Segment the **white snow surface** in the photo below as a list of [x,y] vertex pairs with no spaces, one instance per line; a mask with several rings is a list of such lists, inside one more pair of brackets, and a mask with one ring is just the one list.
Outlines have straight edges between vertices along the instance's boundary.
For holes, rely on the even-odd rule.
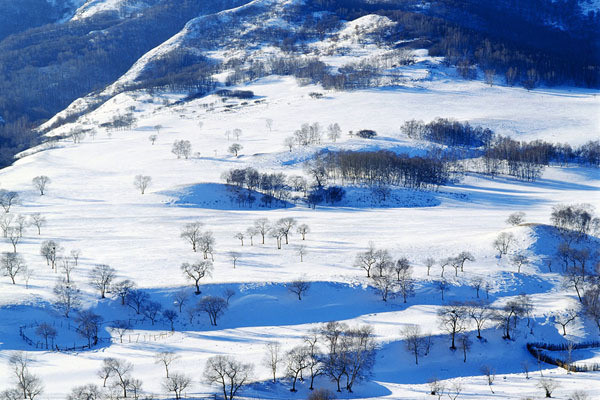
[[[358,188],[341,207],[318,207],[315,211],[301,204],[286,209],[239,208],[222,187],[221,173],[231,168],[252,166],[260,170],[302,174],[301,162],[318,148],[286,150],[282,141],[304,122],[339,123],[345,135],[338,142],[321,145],[331,149],[386,149],[417,154],[427,146],[400,135],[399,127],[405,120],[450,117],[489,127],[502,134],[525,140],[540,139],[577,145],[599,136],[599,100],[592,91],[568,88],[527,91],[519,88],[493,87],[446,78],[424,81],[413,87],[333,92],[314,86],[299,86],[293,78],[269,77],[240,88],[253,91],[260,101],[226,100],[212,96],[177,105],[183,94],[167,93],[153,97],[143,92],[121,93],[78,121],[48,133],[55,136],[76,127],[95,127],[134,105],[137,128],[109,133],[102,129],[78,145],[66,140],[22,159],[0,171],[0,185],[21,194],[22,204],[14,208],[14,214],[42,213],[49,221],[39,237],[32,226],[17,249],[35,272],[27,290],[21,278],[13,286],[7,278],[0,279],[0,388],[9,386],[12,380],[6,361],[12,350],[26,350],[33,359],[31,369],[45,381],[45,399],[65,398],[73,386],[90,382],[101,383],[95,374],[105,357],[123,358],[135,363],[134,376],[143,380],[146,392],[160,394],[164,370],[154,362],[153,353],[170,349],[180,355],[171,370],[188,372],[195,379],[191,393],[203,394],[217,390],[199,378],[206,359],[215,354],[229,354],[255,364],[254,383],[244,389],[244,395],[275,399],[303,399],[309,393],[305,382],[294,395],[287,384],[269,384],[269,371],[260,364],[266,342],[277,340],[288,351],[310,330],[331,319],[373,326],[380,349],[371,382],[358,385],[349,398],[428,399],[428,378],[462,382],[464,397],[474,399],[540,397],[537,370],[526,380],[520,362],[536,363],[523,347],[527,341],[564,341],[560,330],[547,315],[553,310],[579,306],[574,292],[561,289],[559,275],[546,269],[543,252],[552,255],[558,240],[538,225],[507,228],[504,219],[515,210],[526,211],[528,222],[547,223],[553,204],[589,201],[600,209],[598,170],[579,167],[550,167],[536,183],[475,175],[435,192],[396,191],[392,203],[377,206]],[[90,351],[66,353],[32,349],[18,335],[17,326],[53,320],[62,325],[56,342],[63,346],[83,342],[51,307],[56,276],[38,253],[42,240],[56,239],[66,250],[82,249],[82,256],[73,278],[84,294],[84,302],[107,320],[100,337],[109,338],[111,320],[137,317],[114,298],[101,300],[87,282],[87,274],[96,263],[110,264],[120,276],[134,281],[167,309],[174,307],[171,293],[182,288],[193,289],[180,273],[180,263],[200,258],[178,235],[185,224],[199,219],[217,238],[214,275],[202,281],[203,294],[220,294],[226,287],[236,291],[228,311],[213,328],[202,314],[191,325],[183,314],[170,335],[167,322],[139,322],[121,345],[116,337]],[[504,341],[492,326],[484,331],[485,342],[476,340],[465,364],[461,352],[448,351],[448,339],[437,326],[436,311],[442,302],[432,283],[439,278],[439,266],[427,278],[423,260],[430,256],[440,260],[461,250],[470,250],[478,259],[455,278],[452,268],[445,270],[453,282],[445,301],[476,298],[467,281],[480,275],[494,282],[490,297],[496,306],[521,293],[529,293],[534,303],[535,328],[532,334],[522,321],[514,341]],[[398,298],[384,304],[372,290],[362,270],[351,266],[356,252],[364,250],[371,239],[378,248],[388,248],[394,257],[406,256],[413,262],[418,283],[415,296],[405,304]],[[270,238],[241,246],[234,234],[249,227],[256,218],[267,217],[272,221],[290,215],[311,228],[304,243],[297,234],[279,251]],[[561,383],[554,396],[565,399],[575,389],[584,388],[591,396],[600,393],[598,373],[567,374],[564,370],[543,364],[543,374]],[[434,350],[416,366],[401,342],[400,329],[407,324],[417,324],[434,335]],[[505,258],[497,259],[490,243],[503,230],[517,235],[519,248],[534,260],[519,275]],[[568,339],[578,342],[598,338],[594,327],[579,320],[569,326]],[[302,302],[285,290],[284,283],[302,277],[314,282]],[[239,141],[244,147],[239,158],[228,155],[226,130],[243,129]],[[191,140],[194,155],[188,160],[178,159],[170,152],[173,141],[182,139]],[[45,196],[38,196],[30,180],[41,173],[53,179]],[[133,179],[137,173],[152,176],[152,185],[143,196],[134,188]],[[497,371],[493,396],[479,369],[486,363]],[[371,142],[347,136],[348,130],[375,129],[379,136]],[[294,249],[302,243],[309,252],[301,264]],[[238,251],[243,255],[234,270],[227,252]],[[157,124],[162,125],[155,145],[147,140]],[[316,386],[334,388],[327,379],[320,377]],[[324,92],[323,99],[310,99],[309,92]],[[271,133],[264,124],[267,118],[274,120]],[[34,337],[34,328],[26,328],[27,335]],[[2,252],[13,248],[3,241]]]

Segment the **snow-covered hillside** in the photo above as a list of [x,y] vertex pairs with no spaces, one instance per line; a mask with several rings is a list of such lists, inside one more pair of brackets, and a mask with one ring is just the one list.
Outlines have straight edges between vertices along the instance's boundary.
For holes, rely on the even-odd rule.
[[[534,91],[438,78],[413,87],[335,92],[312,86],[300,86],[291,78],[269,77],[238,89],[253,90],[254,100],[222,100],[216,95],[178,104],[183,95],[174,93],[151,96],[143,92],[121,93],[74,124],[65,125],[49,135],[66,134],[76,127],[96,129],[98,134],[75,144],[68,139],[19,160],[15,165],[0,171],[1,188],[19,191],[23,202],[10,213],[28,215],[39,212],[48,219],[39,236],[32,226],[17,247],[33,273],[28,285],[19,276],[15,286],[6,278],[0,281],[0,353],[4,361],[13,350],[28,350],[32,358],[31,369],[45,381],[45,398],[63,398],[74,386],[89,382],[102,383],[95,375],[105,357],[124,358],[134,362],[134,376],[143,380],[145,392],[159,394],[164,371],[154,361],[154,353],[168,349],[181,356],[171,367],[176,371],[187,371],[195,378],[187,396],[217,390],[200,378],[205,361],[214,354],[228,354],[255,364],[254,382],[244,389],[244,395],[277,399],[306,398],[307,383],[299,384],[300,392],[290,394],[288,383],[269,384],[269,371],[261,365],[266,343],[277,340],[288,351],[311,330],[330,320],[373,326],[379,351],[371,379],[342,398],[430,399],[428,381],[431,377],[462,383],[462,396],[474,399],[539,397],[537,363],[525,350],[526,341],[563,342],[560,327],[548,316],[555,310],[579,306],[574,293],[561,288],[559,273],[547,271],[544,255],[536,245],[545,231],[526,226],[507,228],[504,219],[515,210],[525,211],[527,222],[548,223],[553,204],[586,201],[600,206],[597,194],[600,184],[597,170],[579,167],[550,167],[536,183],[473,175],[433,193],[398,189],[394,202],[383,207],[355,195],[340,207],[321,206],[314,210],[300,203],[290,208],[240,208],[222,186],[221,174],[232,168],[250,166],[263,170],[303,175],[301,162],[320,146],[332,149],[387,149],[419,153],[424,145],[399,134],[399,125],[411,118],[428,120],[441,116],[471,121],[520,139],[543,139],[578,144],[598,136],[598,101],[593,93],[571,89]],[[52,307],[56,276],[39,254],[42,240],[57,240],[67,253],[76,248],[83,251],[72,278],[83,293],[83,303],[105,318],[100,338],[110,338],[112,320],[140,317],[112,296],[102,301],[88,283],[88,273],[97,263],[114,266],[120,279],[129,278],[165,308],[173,308],[173,294],[183,288],[192,294],[192,286],[182,275],[179,265],[199,258],[179,236],[184,224],[198,220],[216,236],[215,273],[201,282],[203,294],[219,295],[225,289],[234,290],[229,309],[215,328],[199,313],[191,324],[184,313],[176,320],[173,334],[165,322],[138,321],[122,343],[114,336],[90,351],[53,352],[32,348],[18,335],[18,326],[46,321],[59,323],[56,343],[63,348],[82,341]],[[496,307],[524,292],[533,300],[533,329],[521,322],[514,341],[504,341],[491,325],[484,333],[485,341],[475,339],[465,364],[460,351],[448,351],[448,338],[438,326],[436,312],[442,303],[477,299],[469,283],[478,276],[490,281],[489,297]],[[355,254],[366,249],[370,240],[396,257],[405,256],[413,263],[417,280],[415,297],[382,302],[361,269],[352,266]],[[272,238],[242,247],[234,235],[252,225],[257,218],[277,219],[290,216],[311,227],[305,242],[296,234],[278,251]],[[338,142],[289,152],[282,141],[304,122],[340,123],[344,134]],[[428,277],[423,261],[429,256],[438,260],[466,249],[477,259],[455,278],[452,268],[445,269],[451,285],[443,302],[434,284],[441,278],[437,264]],[[579,387],[591,394],[600,392],[600,381],[595,373],[567,374],[564,370],[542,364],[543,374],[561,383],[554,396],[562,399]],[[401,328],[414,323],[433,334],[433,351],[415,366],[401,339]],[[506,258],[498,259],[491,243],[499,232],[512,232],[518,246],[532,261],[519,274]],[[138,126],[124,131],[108,131],[98,126],[132,109]],[[568,327],[568,338],[578,343],[598,337],[594,327],[578,319]],[[285,289],[285,283],[301,277],[314,283],[301,302]],[[193,150],[190,159],[178,159],[170,151],[175,140],[189,140]],[[46,195],[40,196],[31,185],[32,177],[42,174],[51,178]],[[244,145],[239,158],[226,153],[234,138],[225,132],[242,129],[238,142]],[[132,183],[136,174],[152,176],[152,184],[143,196]],[[349,137],[348,130],[375,129],[379,136],[371,141]],[[493,397],[480,368],[489,364],[497,373]],[[0,386],[9,386],[12,377],[5,361],[0,366]],[[526,379],[520,365],[525,361],[532,365],[531,379]],[[229,254],[232,250],[241,253],[234,270]],[[316,386],[334,388],[325,377],[319,377]],[[307,253],[301,263],[296,249],[305,244]],[[322,99],[312,99],[310,92],[323,92]],[[35,337],[35,328],[25,328],[26,336]],[[558,245],[543,236],[545,247]],[[156,133],[154,145],[147,138]],[[13,247],[4,242],[3,252]],[[270,130],[264,121],[274,121]]]

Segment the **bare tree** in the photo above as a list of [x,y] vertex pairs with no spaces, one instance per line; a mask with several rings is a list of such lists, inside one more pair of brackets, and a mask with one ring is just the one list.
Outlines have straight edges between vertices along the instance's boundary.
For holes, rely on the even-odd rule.
[[157,364],[161,364],[164,366],[166,373],[166,378],[169,378],[169,367],[171,363],[180,358],[180,357],[173,352],[169,351],[164,351],[157,353],[155,356],[155,363]]
[[448,290],[449,289],[449,285],[447,281],[444,279],[439,280],[435,281],[435,286],[440,290],[441,296],[441,300],[444,301],[444,295],[447,289]]
[[45,341],[45,346],[47,350],[49,348],[48,343],[48,341],[49,337],[53,341],[54,339],[57,335],[57,330],[51,325],[47,323],[44,322],[39,325],[38,326],[35,331],[36,335],[42,337]]
[[78,261],[81,255],[81,250],[77,249],[72,249],[70,253],[73,260],[74,260],[75,264],[75,266],[78,266]]
[[227,288],[223,290],[222,294],[224,299],[226,300],[227,306],[229,306],[230,299],[236,294],[234,290],[230,288]]
[[213,263],[209,260],[203,260],[191,264],[186,262],[181,265],[181,269],[185,276],[189,279],[194,281],[195,289],[195,294],[198,295],[201,293],[199,285],[200,280],[206,276],[211,276],[213,269]]
[[146,189],[150,186],[152,179],[150,176],[146,176],[140,174],[135,176],[134,181],[134,186],[140,191],[142,195],[144,194]]
[[383,277],[387,270],[389,270],[393,264],[393,262],[388,250],[384,249],[379,250],[375,251],[375,255],[376,261],[374,266],[378,273],[378,277]]
[[299,300],[302,300],[302,295],[306,293],[310,288],[311,284],[303,279],[299,279],[286,284],[287,289],[291,292],[297,295]]
[[250,245],[253,246],[253,237],[258,233],[256,229],[254,227],[250,227],[246,229],[246,237],[250,238]]
[[456,349],[455,342],[455,336],[466,329],[466,318],[467,316],[465,308],[461,305],[455,304],[444,306],[438,310],[438,316],[440,328],[446,332],[451,336],[451,344],[450,349],[454,350]]
[[284,146],[289,149],[289,152],[293,152],[292,151],[296,143],[294,137],[289,136],[284,139]]
[[267,218],[261,218],[254,221],[254,226],[262,238],[262,244],[264,244],[265,236],[270,232],[271,228],[270,224]]
[[78,386],[72,389],[71,392],[67,398],[67,400],[100,400],[103,398],[103,394],[98,386],[94,384],[85,384],[87,385]]
[[476,297],[479,298],[479,294],[481,289],[485,282],[483,278],[478,276],[474,276],[470,281],[470,286],[475,289],[476,293]]
[[254,367],[250,364],[245,364],[240,362],[229,356],[218,355],[208,358],[204,371],[204,378],[210,383],[218,385],[222,390],[224,396],[224,400],[233,400],[243,385],[250,381]]
[[63,250],[63,248],[56,242],[52,240],[43,241],[40,248],[40,254],[45,257],[48,265],[55,269],[56,265],[56,261],[60,256]]
[[114,279],[116,277],[116,273],[115,269],[107,265],[103,264],[99,264],[92,269],[89,274],[89,282],[91,286],[99,290],[101,299],[105,299],[105,295]]
[[438,400],[440,400],[444,393],[446,389],[446,388],[443,382],[439,381],[436,377],[430,379],[428,383],[429,385],[430,390],[430,394],[438,397]]
[[306,234],[310,232],[310,229],[308,225],[306,224],[300,224],[297,229],[297,233],[301,234],[302,238],[302,240],[306,240],[305,239]]
[[111,328],[112,331],[116,333],[120,340],[120,343],[123,343],[123,337],[130,329],[131,331],[131,324],[126,320],[118,320],[113,323],[113,324]]
[[381,297],[384,302],[387,302],[388,298],[395,296],[398,288],[398,283],[393,279],[386,275],[381,276],[377,276],[373,277],[372,282],[373,282],[373,286],[377,294]]
[[518,318],[523,315],[524,311],[521,303],[517,300],[511,300],[506,303],[504,307],[497,311],[497,317],[500,327],[504,330],[503,339],[511,340],[510,331],[512,325],[516,326]]
[[523,223],[525,218],[525,213],[523,212],[514,212],[507,217],[506,223],[513,226],[517,226]]
[[475,258],[470,252],[466,251],[462,251],[457,255],[456,260],[459,263],[461,272],[464,272],[464,263],[467,261],[474,262]]
[[44,175],[40,176],[38,176],[34,178],[33,178],[32,182],[36,189],[38,189],[40,193],[40,195],[44,195],[47,185],[52,182],[51,181],[49,177]]
[[92,345],[96,345],[98,341],[98,336],[99,328],[103,320],[103,318],[90,310],[81,310],[76,316],[74,320],[77,324],[77,331],[80,335],[88,340],[88,346],[90,349]]
[[169,321],[172,333],[174,330],[174,323],[178,316],[177,312],[171,309],[167,309],[162,312],[163,317],[167,320]]
[[454,260],[454,258],[450,257],[442,259],[439,262],[439,264],[441,268],[441,275],[442,279],[444,277],[445,267],[452,264]]
[[456,400],[458,398],[462,391],[462,384],[459,380],[455,380],[455,382],[454,380],[448,389],[447,388],[447,393],[448,397],[452,400]]
[[300,257],[300,261],[303,262],[303,259],[306,254],[307,254],[307,250],[306,246],[302,245],[301,245],[299,246],[298,246],[296,251],[297,253]]
[[268,118],[266,119],[265,120],[265,125],[269,131],[270,132],[272,132],[273,124],[273,119],[269,118]]
[[13,253],[17,253],[17,244],[21,241],[22,237],[20,232],[18,228],[16,227],[9,227],[7,231],[7,238],[13,247]]
[[482,302],[475,302],[466,304],[466,311],[468,315],[475,323],[477,330],[477,338],[482,340],[481,331],[495,316],[494,311],[490,309],[489,304]]
[[26,354],[22,352],[14,352],[9,358],[9,368],[13,371],[16,382],[16,386],[15,390],[19,392],[21,395],[20,399],[34,400],[39,395],[43,393],[43,384],[39,377],[30,372],[29,367],[30,360],[28,359]]
[[12,206],[20,203],[20,197],[18,193],[13,191],[8,191],[4,189],[0,189],[0,206],[4,209],[5,213],[9,213]]
[[574,309],[568,309],[561,312],[553,312],[552,316],[555,322],[560,325],[563,329],[563,336],[566,336],[566,326],[571,322],[577,318],[577,311]]
[[328,138],[334,142],[340,137],[341,137],[341,129],[338,123],[333,123],[335,124],[330,124],[328,127],[328,132],[327,134]]
[[537,387],[538,387],[544,390],[546,399],[547,398],[551,398],[554,391],[554,390],[560,386],[557,382],[549,378],[543,378],[538,381]]
[[13,221],[15,217],[14,215],[6,213],[0,215],[0,229],[2,229],[4,238],[8,238],[8,231],[11,226]]
[[511,233],[501,232],[493,242],[493,247],[497,250],[499,254],[499,259],[504,255],[508,254],[509,249],[515,241],[515,236]]
[[16,276],[25,271],[26,267],[24,260],[19,254],[15,253],[5,252],[0,259],[0,268],[2,268],[4,275],[11,278],[12,284],[16,284],[15,280]]
[[132,382],[135,380],[130,376],[134,365],[124,360],[112,358],[105,358],[103,361],[103,365],[100,371],[100,374],[105,383],[108,379],[112,379],[113,385],[121,390],[123,398],[127,398],[128,390],[139,391],[139,382]]
[[495,379],[495,370],[491,367],[488,365],[482,365],[480,369],[480,370],[484,376],[485,375],[489,389],[494,395],[494,392],[492,388],[492,385]]
[[181,289],[174,293],[174,297],[175,303],[178,307],[180,313],[182,312],[182,308],[189,298],[190,297],[188,293],[185,289]]
[[55,297],[55,306],[64,316],[68,318],[70,313],[73,309],[78,307],[81,303],[81,295],[79,290],[74,283],[68,283],[63,280],[59,280],[55,286],[53,290]]
[[402,294],[403,302],[406,303],[409,296],[414,296],[414,280],[412,276],[412,268],[409,264],[407,268],[402,268],[398,273],[397,280],[398,292]]
[[154,325],[156,320],[160,315],[162,310],[162,306],[160,303],[152,301],[147,301],[142,308],[142,312],[144,316],[150,319],[152,325]]
[[191,143],[187,140],[176,140],[173,144],[172,149],[172,153],[176,155],[179,160],[182,156],[186,159],[188,159],[191,153],[192,149]]
[[234,237],[235,238],[241,241],[241,245],[243,248],[244,244],[244,241],[245,235],[241,232],[239,232],[235,234]]
[[195,222],[186,224],[180,235],[180,237],[188,241],[192,246],[193,251],[196,252],[200,238],[202,234],[202,230],[201,229],[203,225],[201,222],[197,221]]
[[528,264],[529,262],[527,256],[521,253],[516,253],[518,254],[514,254],[511,258],[511,263],[518,269],[518,273],[521,273],[521,267]]
[[287,376],[292,379],[292,388],[289,390],[292,392],[297,392],[296,383],[298,378],[301,374],[304,369],[308,367],[308,352],[306,346],[297,346],[287,352],[286,356],[287,362]]
[[163,388],[169,392],[173,392],[175,396],[175,400],[181,400],[183,391],[191,385],[192,379],[188,376],[181,373],[174,373],[171,377],[167,377],[163,382]]
[[263,360],[263,364],[271,371],[273,378],[273,383],[276,383],[277,373],[278,368],[284,362],[281,352],[281,344],[278,342],[270,342],[265,345],[266,351],[265,356]]
[[420,327],[417,325],[407,325],[401,330],[401,335],[405,343],[406,350],[414,354],[415,360],[415,364],[418,365],[418,361],[419,357],[425,354],[426,346],[426,338],[422,335]]
[[18,215],[15,219],[15,227],[17,231],[19,238],[22,238],[24,234],[25,230],[25,229],[28,225],[26,217],[22,215]]
[[217,319],[224,314],[228,307],[226,300],[220,297],[214,296],[204,296],[198,303],[197,309],[202,312],[206,312],[209,317],[211,325],[217,326]]
[[149,299],[149,295],[145,292],[141,290],[136,289],[132,289],[127,293],[126,300],[126,304],[135,311],[138,315],[142,313],[144,306]]
[[467,333],[463,333],[458,336],[459,345],[463,351],[463,362],[467,363],[466,362],[467,358],[467,354],[471,347],[472,343],[472,342]]
[[364,269],[367,273],[367,277],[370,277],[371,270],[377,262],[376,251],[375,247],[373,242],[369,242],[369,248],[367,251],[363,252],[357,254],[354,264],[356,267]]
[[434,264],[435,266],[435,259],[434,259],[430,257],[426,259],[425,262],[424,262],[427,269],[427,276],[431,275],[430,274],[430,271],[433,266]]
[[228,253],[233,263],[233,267],[235,270],[237,262],[240,259],[241,255],[239,252],[236,252],[232,251]]
[[75,262],[71,262],[71,260],[67,257],[62,256],[64,257],[60,257],[59,262],[60,267],[61,265],[61,270],[65,275],[65,276],[67,283],[71,283],[71,277],[72,273],[76,268]]
[[230,146],[229,145],[228,152],[230,153],[236,157],[238,157],[239,152],[241,151],[243,147],[242,145],[238,143],[235,143]]
[[293,227],[297,225],[297,221],[293,218],[289,217],[285,217],[278,220],[276,226],[279,230],[280,229],[284,236],[285,236],[286,244],[289,244],[288,238],[292,231]]
[[319,329],[313,329],[308,335],[304,337],[304,341],[306,350],[307,360],[307,368],[310,375],[310,383],[309,390],[314,390],[314,381],[316,377],[323,374],[323,359],[321,350],[318,344],[319,338]]
[[198,239],[198,245],[200,250],[203,254],[204,260],[208,260],[209,253],[213,262],[214,260],[214,249],[215,241],[213,233],[211,231],[207,231],[202,233]]
[[129,280],[124,280],[119,282],[117,282],[114,286],[113,284],[112,292],[116,294],[121,300],[121,305],[125,305],[126,299],[127,299],[127,295],[135,288],[135,283]]
[[158,135],[154,134],[153,134],[149,136],[148,139],[151,143],[153,146],[158,138]]
[[562,284],[563,288],[568,289],[574,289],[577,295],[580,302],[583,302],[582,293],[584,288],[585,282],[584,278],[575,267],[569,266],[566,270],[562,278]]

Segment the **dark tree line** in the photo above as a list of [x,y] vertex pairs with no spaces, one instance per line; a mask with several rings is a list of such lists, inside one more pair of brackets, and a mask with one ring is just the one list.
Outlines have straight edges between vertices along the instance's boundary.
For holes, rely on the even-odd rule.
[[[384,150],[378,151],[345,151],[321,153],[317,153],[311,162],[315,168],[320,165],[320,171],[325,179],[341,179],[342,183],[377,185],[394,185],[418,189],[435,188],[448,182],[451,177],[450,164],[438,158],[428,157],[412,157],[406,154],[399,154]],[[315,176],[318,171],[313,172]]]

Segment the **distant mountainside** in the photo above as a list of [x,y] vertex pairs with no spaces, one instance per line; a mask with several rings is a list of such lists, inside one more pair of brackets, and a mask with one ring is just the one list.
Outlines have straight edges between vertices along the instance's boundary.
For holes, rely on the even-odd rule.
[[5,122],[0,128],[0,164],[11,163],[13,154],[35,143],[36,136],[30,129],[49,119],[76,99],[92,94],[96,99],[90,103],[101,103],[104,97],[124,90],[165,88],[189,91],[197,96],[223,85],[246,81],[270,74],[291,75],[340,90],[381,84],[371,77],[378,72],[370,65],[346,65],[343,69],[322,60],[324,55],[310,46],[318,41],[338,42],[345,23],[369,15],[379,15],[390,23],[368,32],[361,28],[357,33],[377,37],[378,45],[389,50],[426,49],[430,55],[444,57],[466,80],[487,74],[502,76],[509,85],[519,84],[531,88],[541,84],[597,87],[600,81],[600,16],[590,1],[512,0],[489,1],[471,0],[314,0],[218,0],[203,2],[184,0],[24,0],[19,2],[0,0],[0,116]]

